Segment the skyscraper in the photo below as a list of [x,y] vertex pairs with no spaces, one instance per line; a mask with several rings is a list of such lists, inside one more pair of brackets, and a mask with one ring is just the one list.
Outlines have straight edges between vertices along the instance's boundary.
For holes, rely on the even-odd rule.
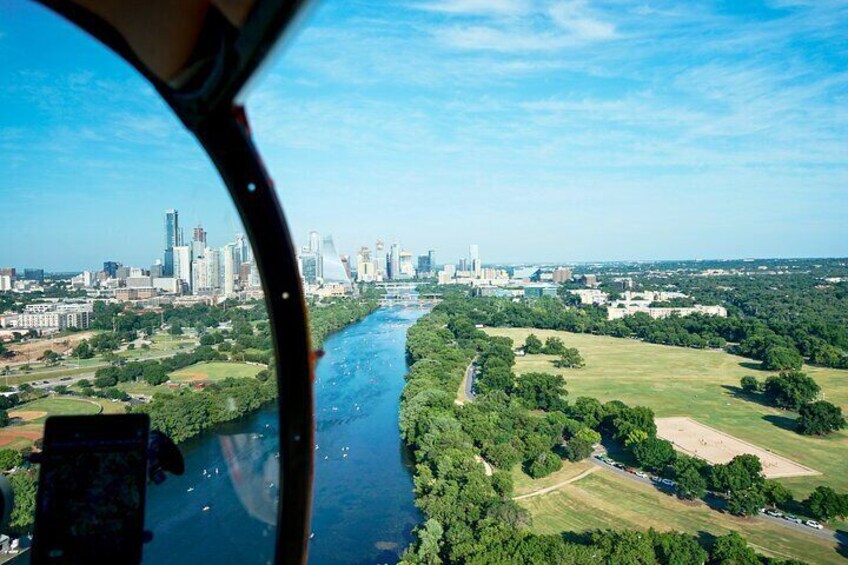
[[390,259],[389,257],[390,267],[390,278],[395,279],[399,278],[400,274],[400,251],[398,242],[391,245]]
[[323,262],[322,249],[320,237],[318,232],[314,230],[309,232],[308,243],[308,251],[317,257],[316,274],[317,278],[323,278]]
[[122,265],[120,263],[113,261],[107,261],[103,263],[103,271],[111,278],[115,278],[117,273],[117,269]]
[[230,297],[234,294],[235,288],[234,282],[236,274],[236,267],[234,253],[234,244],[231,243],[224,246],[221,250],[222,255],[221,260],[223,271],[223,277],[222,286],[225,297]]
[[193,241],[201,242],[205,244],[207,241],[207,233],[200,224],[193,229]]
[[335,248],[332,236],[325,236],[323,240],[321,259],[322,270],[321,277],[325,283],[329,282],[336,283],[350,284],[350,278],[344,265]]
[[178,211],[174,209],[170,209],[165,211],[165,240],[164,263],[163,273],[166,277],[170,277],[174,276],[174,254],[173,249],[180,244],[180,231],[179,226]]
[[430,267],[431,273],[435,273],[437,271],[436,256],[436,252],[433,250],[428,250],[429,263]]
[[387,277],[387,269],[385,248],[383,240],[377,240],[375,245],[374,262],[375,275],[379,277]]
[[479,249],[477,244],[471,244],[469,248],[469,252],[471,263],[471,268],[476,276],[480,276],[482,268],[481,267],[481,263],[479,257]]
[[176,246],[172,248],[173,268],[173,276],[187,283],[190,288],[193,283],[192,274],[192,255],[190,246]]

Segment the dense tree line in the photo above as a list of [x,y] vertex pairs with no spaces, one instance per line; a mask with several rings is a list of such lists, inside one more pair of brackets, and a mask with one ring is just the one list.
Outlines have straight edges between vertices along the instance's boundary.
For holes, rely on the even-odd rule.
[[[473,326],[479,319],[468,315],[475,301],[447,299],[407,331],[407,357],[410,367],[401,401],[400,434],[415,455],[415,502],[425,515],[425,522],[415,530],[416,540],[403,555],[402,563],[702,563],[709,559],[716,563],[760,562],[758,557],[737,534],[716,539],[711,554],[691,536],[674,532],[600,531],[588,533],[581,541],[567,541],[561,536],[536,535],[527,530],[531,517],[511,499],[512,487],[510,468],[520,463],[530,476],[543,476],[559,468],[563,456],[578,460],[588,456],[602,433],[634,446],[657,441],[653,413],[646,407],[631,407],[617,401],[601,403],[594,399],[578,398],[569,406],[562,379],[542,373],[517,377],[512,373],[513,351],[510,339],[488,337]],[[476,401],[459,406],[454,401],[468,365],[476,358],[479,371]],[[480,455],[498,468],[489,478],[477,459]],[[657,466],[662,466],[662,453],[655,455]]]
[[149,414],[151,421],[151,428],[161,431],[178,443],[212,428],[221,423],[237,419],[257,409],[277,396],[276,382],[270,381],[262,382],[257,379],[244,379],[228,378],[211,385],[200,391],[181,389],[176,391],[156,393],[151,402],[134,407],[133,412],[143,412]]
[[[594,306],[571,307],[561,299],[550,297],[516,302],[503,298],[477,298],[464,306],[465,314],[472,323],[500,327],[529,327],[643,339],[651,343],[698,348],[727,348],[731,352],[762,361],[763,368],[771,370],[799,369],[805,358],[814,363],[837,368],[848,368],[848,329],[848,298],[843,296],[827,306],[829,314],[823,314],[818,325],[814,324],[817,302],[805,303],[801,297],[795,297],[806,308],[797,325],[792,317],[782,315],[775,319],[755,314],[761,311],[752,307],[743,311],[738,309],[726,318],[697,314],[681,317],[654,319],[645,313],[638,313],[616,320],[606,320],[606,308]],[[842,325],[827,320],[842,320]],[[842,310],[833,311],[838,305]]]

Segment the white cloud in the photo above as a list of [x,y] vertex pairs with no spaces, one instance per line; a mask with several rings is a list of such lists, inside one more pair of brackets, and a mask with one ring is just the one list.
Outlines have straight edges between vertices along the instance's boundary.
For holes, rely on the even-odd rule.
[[450,14],[515,16],[527,13],[531,9],[531,5],[525,0],[436,0],[416,5],[417,8],[428,11]]
[[591,11],[584,0],[573,0],[566,2],[561,2],[550,7],[549,13],[554,22],[574,36],[583,40],[592,41],[613,39],[617,36],[615,25],[602,20]]

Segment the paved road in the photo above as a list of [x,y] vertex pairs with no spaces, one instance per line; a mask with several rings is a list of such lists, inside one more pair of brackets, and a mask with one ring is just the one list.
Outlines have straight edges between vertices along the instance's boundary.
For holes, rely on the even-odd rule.
[[475,358],[466,370],[464,378],[465,388],[465,393],[470,401],[474,401],[476,396],[473,390],[474,386],[474,382],[476,378],[477,367]]
[[[110,366],[110,363],[103,363],[90,367],[91,371],[70,376],[58,377],[53,377],[41,379],[38,374],[29,374],[36,379],[27,383],[38,389],[44,389],[59,385],[64,385],[69,386],[83,379],[93,380],[97,369]],[[185,352],[182,350],[174,350],[176,351],[160,353],[128,360],[128,362],[144,361],[160,359],[171,357],[178,353]],[[74,367],[65,367],[65,369],[71,369]]]
[[[844,532],[831,530],[826,528],[821,530],[816,529],[781,518],[770,516],[766,514],[759,514],[753,519],[768,521],[803,533],[839,543],[848,543],[848,535]],[[590,458],[591,462],[605,470],[619,475],[633,481],[652,486],[661,491],[670,494],[674,494],[674,487],[655,482],[649,478],[643,478],[613,466],[597,459],[594,453]],[[714,510],[719,510],[725,505],[725,501],[709,494],[704,500]]]

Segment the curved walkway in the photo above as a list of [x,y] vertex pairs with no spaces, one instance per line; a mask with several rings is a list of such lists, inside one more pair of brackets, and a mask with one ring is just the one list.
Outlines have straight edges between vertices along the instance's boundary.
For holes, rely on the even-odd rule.
[[546,494],[554,491],[566,485],[577,481],[597,471],[600,467],[592,467],[569,479],[551,486],[543,488],[533,492],[511,498],[515,501],[522,500]]

